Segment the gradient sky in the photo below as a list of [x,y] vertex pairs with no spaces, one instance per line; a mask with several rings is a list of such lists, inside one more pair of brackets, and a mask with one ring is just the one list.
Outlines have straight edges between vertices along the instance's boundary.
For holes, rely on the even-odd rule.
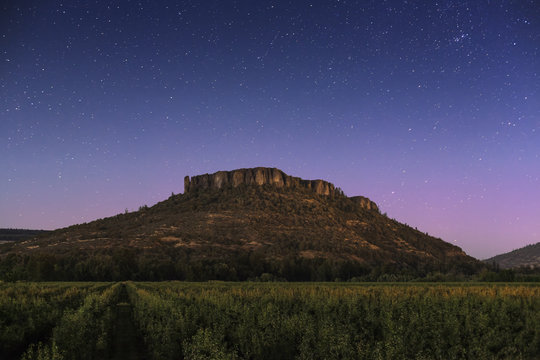
[[183,176],[254,166],[276,167],[292,175],[308,179],[322,178],[339,186],[349,195],[363,195],[373,199],[391,217],[458,245],[474,257],[483,258],[540,241],[540,1],[247,1],[29,1],[2,1],[0,30],[0,227],[52,229],[89,221],[155,203],[183,190]]

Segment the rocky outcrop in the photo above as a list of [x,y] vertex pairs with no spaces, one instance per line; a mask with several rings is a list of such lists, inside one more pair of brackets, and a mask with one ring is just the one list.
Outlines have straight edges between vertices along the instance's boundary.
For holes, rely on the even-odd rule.
[[[240,169],[229,171],[221,171],[211,174],[207,174],[184,178],[184,193],[192,192],[201,189],[219,189],[223,187],[236,187],[242,184],[249,185],[272,185],[278,187],[306,189],[312,190],[315,194],[330,196],[344,196],[342,191],[329,182],[322,180],[306,180],[288,175],[276,168],[257,167],[257,168]],[[360,196],[350,198],[359,203],[364,208],[378,211],[377,205],[367,198]]]
[[374,210],[378,212],[379,212],[379,209],[376,203],[372,201],[368,198],[361,196],[353,196],[355,197],[350,197],[350,199],[356,202],[363,208],[370,210]]
[[184,191],[188,192],[200,189],[217,189],[228,186],[236,187],[242,184],[249,185],[273,185],[279,187],[312,189],[316,194],[332,196],[341,194],[340,190],[335,188],[334,184],[321,180],[305,180],[297,177],[289,176],[279,169],[259,167],[258,168],[240,169],[229,171],[220,171],[213,174],[207,174],[190,177],[186,176],[184,180]]

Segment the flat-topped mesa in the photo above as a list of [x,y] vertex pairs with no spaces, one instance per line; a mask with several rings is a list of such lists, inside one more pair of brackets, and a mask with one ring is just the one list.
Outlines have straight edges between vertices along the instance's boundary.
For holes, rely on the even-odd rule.
[[207,174],[190,177],[186,176],[184,180],[184,191],[185,193],[200,189],[217,189],[228,186],[236,187],[242,184],[249,185],[273,185],[278,187],[311,189],[316,193],[322,195],[332,195],[341,194],[340,190],[335,188],[334,184],[321,180],[304,180],[300,178],[289,176],[279,169],[271,168],[258,167],[256,168],[240,169],[229,171],[219,171],[213,174]]
[[[315,194],[330,196],[343,195],[342,189],[337,188],[332,184],[323,180],[306,180],[288,175],[276,168],[257,167],[257,168],[240,169],[229,171],[221,171],[211,174],[207,174],[184,178],[184,193],[195,191],[199,189],[218,189],[229,186],[236,187],[242,184],[249,185],[273,185],[278,187],[311,189]],[[378,210],[377,204],[364,197],[358,196],[350,198],[360,204],[362,208]]]

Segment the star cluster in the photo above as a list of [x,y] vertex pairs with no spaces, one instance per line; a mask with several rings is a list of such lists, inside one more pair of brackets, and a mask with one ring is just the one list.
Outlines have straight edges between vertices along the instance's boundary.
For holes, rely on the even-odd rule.
[[0,27],[0,222],[0,227],[55,228],[92,220],[162,200],[173,192],[182,192],[183,176],[251,166],[271,166],[304,178],[322,178],[338,185],[348,194],[369,196],[390,216],[461,246],[466,252],[482,258],[540,241],[538,222],[540,204],[540,5],[535,1],[317,1],[87,1],[22,1],[2,4]]

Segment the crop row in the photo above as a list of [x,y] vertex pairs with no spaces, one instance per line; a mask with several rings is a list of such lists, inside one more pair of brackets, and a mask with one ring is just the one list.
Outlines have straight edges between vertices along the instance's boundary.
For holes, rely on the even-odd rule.
[[182,283],[142,284],[128,285],[130,300],[134,308],[134,316],[153,359],[412,359],[536,359],[540,354],[540,288],[523,286],[336,286],[329,284],[295,285],[287,284],[190,284]]
[[121,348],[118,336],[128,330],[133,336],[125,336],[121,339],[139,344],[137,336],[141,334],[145,346],[134,346],[152,359],[300,359],[538,359],[540,354],[540,287],[520,285],[383,285],[308,283],[129,283],[125,284],[66,283],[40,284],[0,284],[0,358],[30,360],[83,360],[112,358]]
[[42,359],[96,359],[107,353],[109,347],[110,331],[112,324],[112,306],[118,293],[118,285],[91,283],[80,284],[58,283],[22,283],[14,285],[0,284],[0,359],[14,359],[21,358],[25,360]]

